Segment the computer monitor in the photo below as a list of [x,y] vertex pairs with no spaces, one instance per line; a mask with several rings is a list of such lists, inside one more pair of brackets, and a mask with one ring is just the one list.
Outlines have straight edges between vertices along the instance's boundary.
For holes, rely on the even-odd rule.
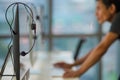
[[13,52],[14,66],[14,70],[16,77],[17,80],[20,80],[20,45],[19,41],[20,43],[19,35],[20,37],[19,33],[20,35],[19,30],[19,4],[17,4],[15,15],[14,26],[14,30],[15,34],[13,36]]
[[20,55],[19,42],[19,5],[17,5],[15,12],[15,17],[14,24],[14,28],[13,41],[13,58],[14,64],[13,64],[15,75],[11,75],[7,74],[5,75],[3,74],[5,70],[5,69],[10,57],[11,54],[12,56],[11,51],[12,45],[10,48],[7,54],[2,67],[0,74],[0,80],[2,79],[2,76],[16,76],[16,80],[20,80]]

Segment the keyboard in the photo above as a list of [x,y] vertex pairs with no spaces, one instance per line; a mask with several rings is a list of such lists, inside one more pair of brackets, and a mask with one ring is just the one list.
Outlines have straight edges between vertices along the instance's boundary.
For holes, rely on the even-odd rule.
[[51,72],[50,73],[52,77],[62,77],[65,71],[61,68],[59,68],[52,66],[50,69]]

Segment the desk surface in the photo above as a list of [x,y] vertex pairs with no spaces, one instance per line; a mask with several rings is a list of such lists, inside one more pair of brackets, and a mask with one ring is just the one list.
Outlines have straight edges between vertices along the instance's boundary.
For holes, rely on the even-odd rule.
[[73,60],[71,52],[67,51],[60,51],[62,52],[59,51],[57,52],[53,52],[49,53],[45,52],[39,52],[39,55],[37,60],[32,70],[31,69],[30,80],[79,80],[79,78],[75,78],[65,79],[61,77],[63,76],[54,76],[50,75],[55,71],[52,71],[51,67],[54,65],[52,64],[60,61],[70,62],[69,63],[73,62]]

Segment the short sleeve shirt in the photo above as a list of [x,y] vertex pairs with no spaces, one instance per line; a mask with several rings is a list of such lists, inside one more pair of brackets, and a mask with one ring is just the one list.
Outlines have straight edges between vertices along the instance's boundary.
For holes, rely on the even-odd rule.
[[120,39],[120,16],[120,12],[116,14],[112,22],[111,29],[110,27],[110,32],[112,32],[118,34],[119,36],[118,38]]

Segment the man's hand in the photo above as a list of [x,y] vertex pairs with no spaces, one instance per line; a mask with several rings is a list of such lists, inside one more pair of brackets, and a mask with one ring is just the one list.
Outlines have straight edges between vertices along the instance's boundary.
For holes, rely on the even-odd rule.
[[71,69],[72,67],[72,65],[64,62],[57,62],[59,63],[55,63],[54,66],[57,67],[65,69]]
[[80,77],[81,73],[80,75],[79,71],[75,71],[68,69],[70,70],[66,69],[68,70],[64,70],[66,71],[63,76],[63,78],[71,78]]

